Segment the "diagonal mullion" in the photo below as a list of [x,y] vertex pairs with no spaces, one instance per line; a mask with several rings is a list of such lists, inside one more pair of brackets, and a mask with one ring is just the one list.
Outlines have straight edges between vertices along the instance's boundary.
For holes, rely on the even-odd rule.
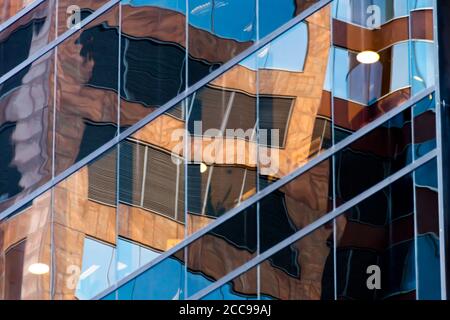
[[253,205],[272,192],[280,188],[320,163],[334,155],[336,153],[346,148],[351,144],[401,113],[414,105],[434,92],[434,86],[419,94],[402,105],[393,109],[340,142],[314,158],[304,165],[298,168],[286,176],[271,184],[256,194],[244,201],[237,207],[230,210],[205,227],[193,234],[145,265],[139,268],[109,288],[97,295],[94,299],[100,299],[147,270],[195,241],[221,224],[232,218],[247,208]]
[[[321,0],[302,12],[302,13],[268,35],[261,40],[245,50],[198,82],[151,113],[97,149],[92,153],[58,175],[51,180],[36,189],[7,209],[0,213],[0,221],[13,213],[32,200],[50,189],[71,175],[84,166],[91,162],[138,130],[188,97],[202,87],[229,70],[248,56],[258,51],[277,37],[327,5],[334,0]],[[0,85],[5,81],[31,63],[47,53],[78,30],[68,30],[56,40],[39,51],[15,68],[0,78]],[[81,28],[108,10],[121,0],[112,0],[82,21]]]
[[437,154],[437,150],[435,149],[404,168],[396,173],[388,177],[349,201],[313,222],[281,242],[246,263],[192,296],[187,299],[190,300],[198,300],[215,290],[261,263],[279,251],[285,248],[299,240],[340,216],[353,207],[357,205],[371,196],[405,176],[409,174],[419,167],[436,158]]

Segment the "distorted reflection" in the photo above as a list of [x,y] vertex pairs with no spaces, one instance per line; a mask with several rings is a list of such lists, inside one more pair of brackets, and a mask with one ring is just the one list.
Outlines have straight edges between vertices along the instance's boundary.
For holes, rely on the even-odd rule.
[[81,274],[79,275],[79,279],[75,295],[77,298],[85,300],[92,298],[98,293],[112,285],[114,278],[114,265],[115,261],[114,256],[114,247],[105,243],[89,238],[85,238],[84,243],[83,253]]
[[417,279],[418,283],[417,298],[421,300],[441,300],[440,292],[441,278],[440,266],[439,223],[438,193],[437,170],[437,162],[434,160],[416,170],[414,174],[417,230],[416,236],[417,256]]
[[[412,176],[409,175],[370,197],[351,209],[343,216],[337,219],[338,230],[336,259],[337,281],[337,294],[339,299],[360,299],[367,300],[390,299],[416,299],[416,284],[414,258],[414,193]],[[366,284],[367,275],[366,271],[368,267],[373,265],[378,266],[382,271],[381,284],[381,290],[371,290]]]

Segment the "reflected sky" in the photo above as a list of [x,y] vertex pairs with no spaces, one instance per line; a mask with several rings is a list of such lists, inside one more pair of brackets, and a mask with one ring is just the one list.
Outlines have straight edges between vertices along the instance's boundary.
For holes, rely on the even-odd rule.
[[[258,64],[256,68],[263,69],[273,69],[290,71],[295,72],[302,72],[304,69],[308,45],[308,27],[306,23],[300,23],[270,43],[258,52],[257,57]],[[256,70],[253,54],[240,63],[242,65],[252,70]]]
[[[213,1],[209,0],[189,0],[189,23],[195,27],[210,31],[219,36],[225,38],[234,39],[242,42],[256,40],[256,0],[217,0]],[[259,19],[260,23],[259,30],[260,38],[264,37],[294,17],[296,8],[294,0],[259,0]],[[122,4],[136,6],[155,6],[170,9],[185,14],[186,10],[186,0],[122,0]]]

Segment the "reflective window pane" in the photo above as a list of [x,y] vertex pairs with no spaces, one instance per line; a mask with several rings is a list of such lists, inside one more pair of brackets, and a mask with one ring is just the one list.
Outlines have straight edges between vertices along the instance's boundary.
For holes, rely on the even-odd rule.
[[[338,233],[336,254],[337,286],[338,299],[359,299],[368,300],[391,299],[416,299],[415,243],[414,238],[414,188],[412,175],[408,175],[358,204],[336,220]],[[374,288],[369,288],[368,283]]]
[[167,111],[120,143],[119,148],[119,164],[118,185],[119,205],[118,210],[119,236],[125,241],[119,241],[118,251],[117,274],[118,280],[155,258],[161,253],[168,250],[185,238],[185,165],[184,157],[185,129],[185,103],[183,102]]
[[[55,39],[55,22],[54,20],[55,6],[53,1],[45,1],[5,29],[0,32],[0,76],[4,75],[26,59],[31,55]],[[15,1],[3,1],[0,16],[0,22],[2,22],[1,16],[8,12],[13,12],[20,6],[26,4],[21,0]]]
[[[259,98],[259,151],[258,149],[260,178],[269,183],[285,176],[304,164],[314,156],[331,146],[332,141],[331,132],[331,88],[327,87],[327,81],[331,35],[330,26],[329,5],[306,19],[306,22],[298,24],[263,48],[257,54]],[[292,43],[296,43],[298,50],[291,51]],[[261,191],[267,183],[260,183]],[[295,57],[291,54],[295,51]]]
[[[143,1],[127,0],[121,2],[122,9],[121,40],[121,59],[120,66],[121,82],[120,95],[121,99],[120,124],[122,129],[132,125],[185,90],[186,84],[185,78],[186,68],[186,0],[149,0]],[[117,60],[113,63],[117,65]]]
[[51,262],[52,258],[51,246],[51,191],[48,191],[21,208],[15,214],[0,222],[0,299],[5,300],[46,300],[51,299],[50,284],[53,270]]
[[54,54],[48,53],[0,85],[0,103],[4,116],[0,117],[0,147],[2,151],[0,159],[0,211],[4,210],[44,183],[51,179],[52,173],[53,116],[54,96],[54,87],[53,83],[54,73]]
[[438,199],[437,172],[437,162],[434,160],[416,170],[414,174],[415,187],[416,215],[417,232],[416,236],[418,277],[417,281],[418,293],[418,299],[423,300],[441,300],[440,289],[441,282],[440,275],[440,257]]
[[435,112],[436,104],[435,95],[433,94],[418,103],[413,107],[414,125],[414,154],[415,160],[432,150],[436,148],[436,110]]
[[[411,110],[409,109],[383,124],[335,155],[336,167],[336,200],[338,205],[344,203],[401,169],[412,161]],[[342,132],[338,129],[338,134]]]
[[54,300],[90,299],[113,284],[115,280],[115,275],[117,235],[116,212],[116,185],[117,148],[113,148],[105,154],[67,178],[54,187],[53,192],[53,250],[55,271],[54,272]]
[[181,250],[144,272],[134,279],[128,282],[115,291],[118,299],[121,300],[180,300],[184,299],[185,273],[184,250]]
[[[260,271],[260,299],[299,300],[334,300],[334,279],[333,256],[333,228],[332,224],[327,224],[289,246],[277,252],[259,265]],[[274,262],[284,255],[283,266]]]
[[5,22],[30,4],[33,2],[29,0],[17,0],[15,1],[5,1],[5,2],[0,13],[0,23],[4,23]]
[[237,0],[220,1],[204,0],[190,0],[188,9],[189,21],[189,49],[188,72],[188,84],[192,85],[224,63],[225,63],[244,50],[252,45],[256,39],[257,32],[256,19],[256,0],[249,0],[245,1]]
[[259,32],[260,38],[262,38],[274,31],[310,7],[318,2],[317,0],[303,0],[299,1],[293,0],[281,0],[277,1],[267,0],[258,0],[259,12]]
[[79,299],[86,300],[94,297],[98,293],[106,289],[113,283],[114,278],[113,271],[114,273],[115,248],[105,243],[89,238],[85,238],[84,242],[83,251],[82,267],[75,295]]
[[[204,87],[198,90],[188,99],[187,108],[187,144],[189,159],[187,167],[188,235],[205,226],[256,193],[256,179],[257,163],[256,159],[257,125],[256,69],[247,66],[255,66],[257,58],[253,55],[246,59],[246,63],[237,65]],[[286,103],[281,99],[267,99],[288,110],[290,102]]]
[[[259,202],[260,210],[260,222],[259,226],[260,244],[260,249],[262,253],[282,241],[304,227],[315,221],[331,210],[333,201],[332,182],[332,173],[331,160],[326,160],[302,174],[292,181],[271,193]],[[273,259],[272,264],[281,268],[296,256],[296,252],[286,249],[272,257]]]
[[58,46],[57,65],[57,71],[55,140],[55,174],[59,174],[78,161],[89,155],[99,147],[113,138],[117,133],[118,106],[117,97],[118,79],[117,64],[119,53],[118,49],[119,45],[117,32],[119,23],[119,8],[117,4],[106,13],[96,19]]
[[257,268],[253,268],[248,271],[237,277],[224,285],[202,297],[201,300],[258,300],[257,272]]
[[214,281],[219,279],[251,259],[257,255],[257,206],[253,205],[215,228],[192,243],[187,246],[188,287],[187,289],[188,297],[205,288]]

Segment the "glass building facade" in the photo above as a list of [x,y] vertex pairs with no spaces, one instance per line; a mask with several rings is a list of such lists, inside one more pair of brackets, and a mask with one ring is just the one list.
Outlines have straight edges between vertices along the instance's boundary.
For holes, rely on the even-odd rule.
[[[120,299],[375,300],[447,300],[447,221],[450,216],[446,206],[446,160],[439,71],[438,20],[441,5],[435,0],[47,0],[0,1],[0,299]],[[372,282],[372,273],[381,275]]]

